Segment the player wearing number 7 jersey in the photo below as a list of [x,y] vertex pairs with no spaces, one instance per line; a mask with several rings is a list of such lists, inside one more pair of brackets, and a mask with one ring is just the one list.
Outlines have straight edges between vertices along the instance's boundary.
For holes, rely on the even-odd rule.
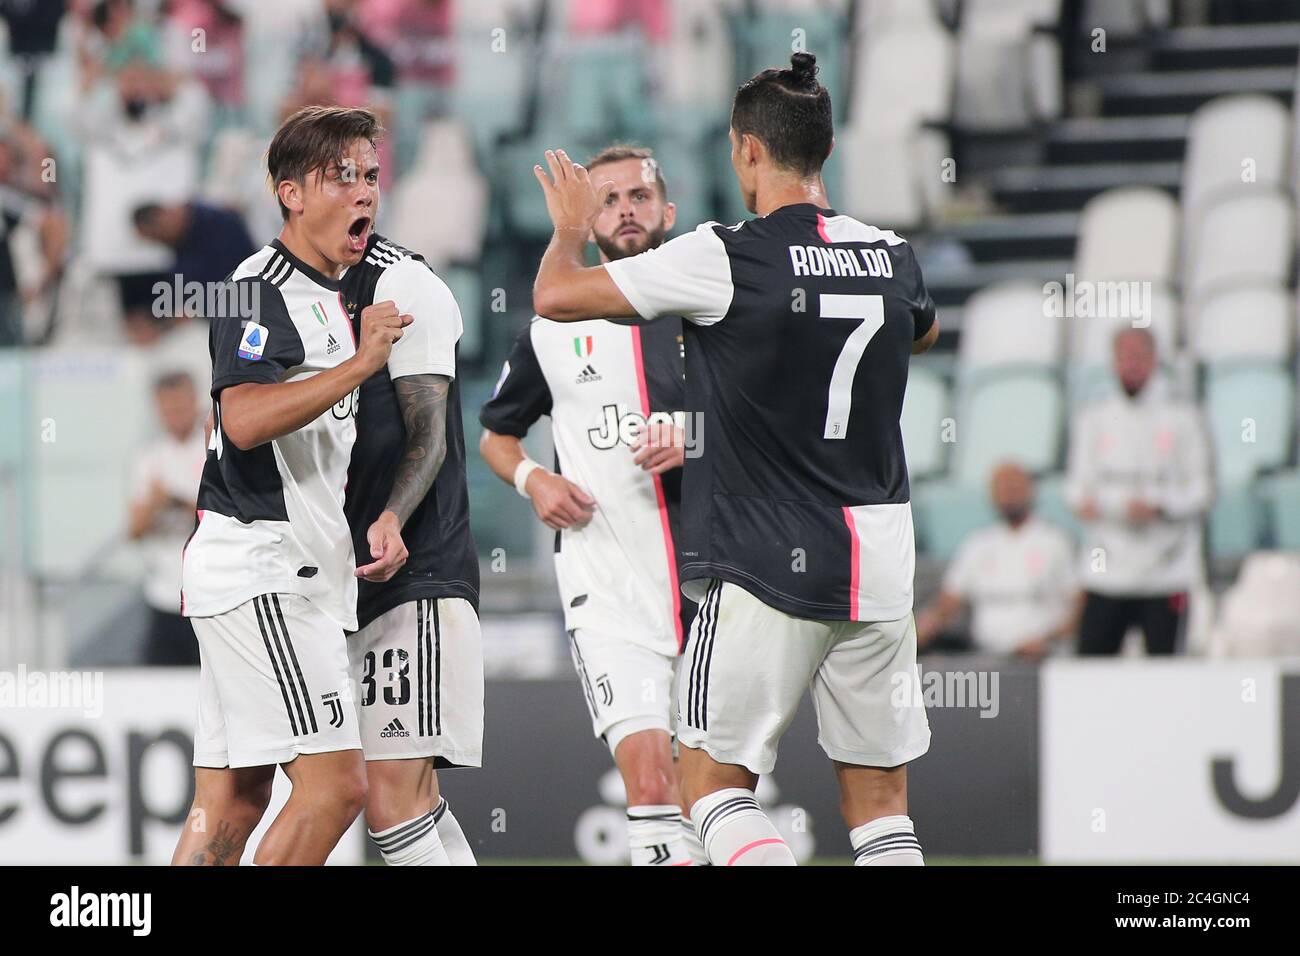
[[907,692],[917,677],[912,598],[914,547],[908,480],[899,421],[911,354],[930,348],[938,334],[935,312],[910,246],[896,236],[830,210],[820,173],[833,139],[829,93],[817,82],[814,56],[799,52],[788,70],[767,70],[740,87],[731,117],[732,161],[746,205],[760,217],[728,228],[711,222],[652,251],[595,268],[582,268],[581,245],[606,191],[562,153],[547,153],[550,175],[536,168],[556,230],[535,282],[535,311],[554,320],[677,314],[686,318],[686,409],[703,421],[702,457],[685,461],[680,566],[684,592],[701,602],[682,664],[678,690],[678,727],[685,798],[711,861],[719,865],[794,864],[793,856],[754,798],[757,777],[774,769],[777,745],[805,690],[811,686],[823,748],[835,763],[855,858],[859,864],[921,864],[922,856],[906,804],[906,763],[928,750],[930,734],[925,712]]

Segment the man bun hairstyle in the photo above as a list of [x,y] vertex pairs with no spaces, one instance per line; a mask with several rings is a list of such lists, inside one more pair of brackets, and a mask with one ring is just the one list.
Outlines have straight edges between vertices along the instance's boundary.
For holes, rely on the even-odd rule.
[[766,69],[739,87],[733,102],[731,125],[738,135],[750,134],[762,141],[777,164],[803,175],[810,175],[819,171],[830,153],[834,134],[830,93],[817,79],[818,71],[815,55],[805,52],[792,54],[790,69]]
[[288,219],[289,211],[278,197],[278,183],[288,180],[302,184],[313,173],[323,173],[331,166],[340,164],[357,139],[364,139],[375,145],[384,132],[376,115],[370,110],[359,108],[308,106],[289,116],[275,134],[267,151],[267,168],[272,189],[275,193],[283,218]]

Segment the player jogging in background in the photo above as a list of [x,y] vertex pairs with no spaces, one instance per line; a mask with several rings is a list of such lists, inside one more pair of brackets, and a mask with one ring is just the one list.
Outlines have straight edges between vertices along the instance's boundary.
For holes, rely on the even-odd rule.
[[348,310],[356,316],[377,302],[390,302],[413,319],[387,360],[361,387],[357,426],[345,506],[359,560],[377,556],[387,536],[400,532],[410,554],[401,572],[387,580],[366,575],[359,583],[358,632],[348,638],[369,786],[365,815],[370,835],[389,865],[475,865],[475,856],[439,788],[436,767],[480,767],[483,729],[483,664],[478,616],[479,574],[475,544],[470,532],[463,429],[456,373],[457,344],[462,332],[461,314],[451,292],[420,256],[374,233],[362,261],[345,272],[342,289]]
[[[389,303],[366,310],[357,341],[340,296],[339,275],[362,257],[378,198],[377,119],[365,109],[309,108],[290,116],[269,144],[268,170],[285,222],[279,237],[236,267],[225,311],[211,317],[213,425],[198,497],[198,522],[183,554],[182,612],[193,620],[201,660],[194,756],[196,797],[173,858],[173,864],[237,865],[248,837],[265,813],[277,764],[292,782],[292,794],[263,837],[256,854],[257,864],[321,865],[365,803],[366,783],[343,632],[356,628],[353,550],[343,507],[345,478],[354,438],[357,389],[384,365],[408,318]],[[387,528],[365,573],[384,578],[399,568],[406,552],[397,529]]]
[[[688,865],[693,855],[706,862],[689,823],[683,823],[680,792],[671,748],[674,673],[693,607],[681,598],[676,561],[683,439],[674,430],[674,414],[684,407],[681,320],[671,318],[652,324],[592,320],[568,325],[535,319],[514,344],[493,397],[482,409],[481,453],[496,474],[530,500],[539,518],[556,532],[556,570],[573,657],[596,735],[606,741],[624,782],[628,805],[628,835],[633,865]],[[676,218],[660,169],[648,150],[616,145],[602,152],[590,163],[615,184],[580,244],[592,238],[606,263],[660,246]],[[558,475],[527,458],[520,440],[543,414],[551,417]]]
[[797,53],[789,69],[763,71],[738,89],[731,113],[732,162],[747,207],[760,217],[728,228],[712,222],[647,253],[592,268],[582,267],[582,241],[608,191],[562,153],[546,153],[551,175],[536,167],[556,229],[535,281],[537,313],[567,322],[598,316],[685,317],[687,411],[703,419],[703,455],[685,461],[680,568],[686,591],[701,601],[681,667],[677,715],[684,789],[696,827],[713,864],[792,865],[795,858],[753,796],[758,776],[774,768],[777,745],[804,692],[811,687],[823,748],[834,762],[854,854],[859,865],[923,863],[906,802],[906,763],[929,749],[927,716],[905,691],[918,679],[912,605],[914,546],[908,481],[899,421],[911,354],[930,348],[939,330],[913,251],[903,239],[829,209],[820,172],[833,142],[831,104],[811,54]]

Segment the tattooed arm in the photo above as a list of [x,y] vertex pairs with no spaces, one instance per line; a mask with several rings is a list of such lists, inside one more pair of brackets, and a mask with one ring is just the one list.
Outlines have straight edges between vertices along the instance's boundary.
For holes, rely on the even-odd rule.
[[397,471],[386,509],[395,513],[403,525],[429,491],[445,459],[447,449],[446,416],[450,379],[445,375],[423,374],[402,377],[395,380],[394,385],[406,430],[406,449]]
[[384,511],[368,531],[367,536],[375,562],[357,569],[357,576],[374,581],[388,580],[405,562],[407,551],[400,538],[401,529],[431,488],[447,454],[446,416],[450,377],[436,374],[419,374],[396,378],[393,383],[406,431],[406,448],[396,471],[393,487]]

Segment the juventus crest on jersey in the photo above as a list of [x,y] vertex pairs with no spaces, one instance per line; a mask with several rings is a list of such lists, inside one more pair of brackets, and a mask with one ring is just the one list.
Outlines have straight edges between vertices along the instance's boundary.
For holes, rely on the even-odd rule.
[[231,302],[256,302],[254,316],[213,315],[209,335],[214,423],[198,497],[198,523],[183,555],[182,610],[189,617],[217,616],[263,593],[283,592],[301,594],[342,627],[355,629],[356,588],[351,540],[343,510],[345,477],[356,432],[357,390],[299,430],[245,451],[228,441],[222,422],[222,390],[244,383],[271,384],[301,380],[338,365],[355,354],[355,341],[338,282],[307,266],[276,239],[239,265],[230,281],[253,286],[254,296],[230,295]]
[[936,314],[910,246],[898,236],[810,204],[796,204],[729,228],[712,222],[641,255],[609,263],[607,271],[642,318],[679,314],[686,319],[686,407],[703,421],[703,454],[685,467],[681,568],[688,594],[699,598],[707,579],[723,579],[748,590],[769,606],[801,618],[882,621],[899,619],[911,611],[914,546],[907,473],[899,424],[912,343],[930,329]]

